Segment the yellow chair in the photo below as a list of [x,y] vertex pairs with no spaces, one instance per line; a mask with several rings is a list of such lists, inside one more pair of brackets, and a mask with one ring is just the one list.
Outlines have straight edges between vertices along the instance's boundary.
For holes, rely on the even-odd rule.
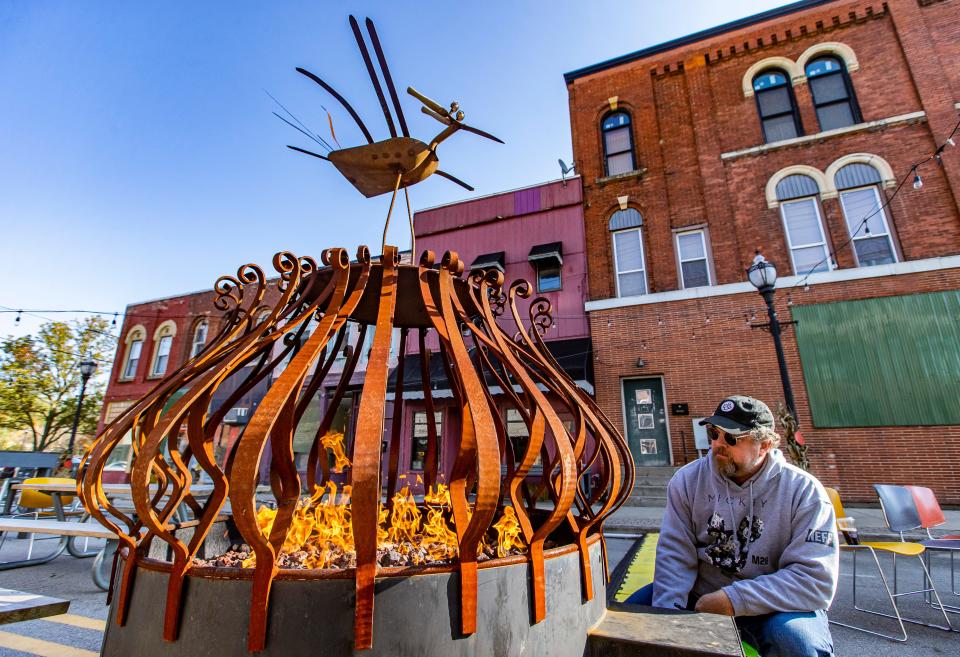
[[[34,490],[20,490],[20,495],[16,504],[22,512],[13,515],[13,517],[32,517],[36,519],[53,517],[59,519],[53,494]],[[51,484],[59,484],[76,486],[76,482],[73,478],[57,477],[36,477],[25,479],[21,484],[34,484],[38,485]],[[35,534],[30,533],[27,559],[31,559],[34,540],[61,540],[61,544],[58,548],[58,554],[66,548],[68,539],[64,537],[52,536],[39,539],[35,539]],[[75,495],[64,495],[60,496],[61,504],[65,507],[73,503]],[[1,549],[7,534],[3,534],[0,538],[0,547]],[[61,509],[66,516],[66,509]]]
[[[853,601],[855,610],[885,617],[894,618],[898,621],[902,636],[888,635],[861,627],[830,620],[830,623],[896,641],[906,641],[908,636],[903,622],[910,622],[949,630],[949,619],[947,619],[948,627],[936,626],[902,617],[896,602],[897,597],[922,593],[933,592],[939,602],[939,596],[934,588],[900,593],[892,592],[878,558],[877,552],[889,553],[895,556],[917,557],[932,588],[933,585],[922,556],[926,548],[921,544],[901,541],[883,542],[848,542],[846,539],[852,528],[845,520],[850,518],[845,512],[838,491],[832,488],[826,487],[826,491],[833,505],[837,521],[838,534],[845,537],[845,542],[840,545],[841,551],[853,551]],[[869,551],[877,567],[883,585],[894,611],[893,615],[859,607],[857,603],[857,553],[864,550]]]

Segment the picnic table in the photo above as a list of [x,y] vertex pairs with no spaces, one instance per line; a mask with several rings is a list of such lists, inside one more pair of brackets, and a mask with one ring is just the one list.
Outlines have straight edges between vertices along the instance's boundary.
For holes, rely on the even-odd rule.
[[10,589],[0,588],[0,624],[4,624],[30,620],[66,613],[70,605],[70,601]]
[[0,468],[13,468],[15,472],[14,477],[7,477],[0,480],[0,497],[3,501],[3,515],[9,515],[12,507],[13,497],[11,485],[21,482],[24,478],[21,471],[26,470],[30,471],[32,476],[40,477],[49,475],[57,466],[61,458],[59,454],[48,452],[33,452],[0,450]]

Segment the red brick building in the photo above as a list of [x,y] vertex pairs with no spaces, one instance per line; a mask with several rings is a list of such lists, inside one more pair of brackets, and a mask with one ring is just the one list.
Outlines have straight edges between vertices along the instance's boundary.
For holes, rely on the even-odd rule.
[[[960,151],[944,144],[960,119],[960,7],[955,0],[806,0],[567,73],[575,161],[583,182],[590,299],[587,303],[595,356],[597,401],[625,431],[639,465],[681,464],[695,457],[694,418],[709,415],[724,395],[743,391],[776,405],[784,398],[771,336],[749,325],[767,320],[763,302],[744,274],[758,249],[779,268],[776,307],[781,321],[800,321],[785,330],[784,343],[800,421],[816,474],[854,500],[875,499],[870,483],[908,483],[932,486],[944,502],[960,503],[960,357],[956,324],[960,307]],[[929,157],[943,144],[939,163],[931,159],[912,172],[912,165]]]

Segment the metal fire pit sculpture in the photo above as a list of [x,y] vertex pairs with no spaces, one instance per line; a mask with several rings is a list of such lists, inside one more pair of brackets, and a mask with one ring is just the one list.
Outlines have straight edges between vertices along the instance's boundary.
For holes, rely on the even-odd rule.
[[[211,599],[202,578],[251,580],[247,648],[253,652],[266,648],[272,587],[278,578],[284,582],[288,553],[311,540],[311,525],[300,522],[334,478],[327,450],[337,452],[340,518],[349,520],[349,541],[340,541],[344,565],[296,570],[296,579],[305,582],[355,580],[353,647],[361,650],[373,647],[375,579],[384,575],[406,577],[420,573],[455,572],[459,580],[459,602],[442,608],[459,611],[459,634],[477,633],[478,570],[492,565],[529,564],[531,619],[535,626],[548,615],[544,557],[577,550],[582,596],[575,596],[574,607],[595,595],[590,550],[600,541],[604,582],[607,577],[602,524],[633,490],[633,462],[622,435],[554,360],[542,335],[552,323],[549,300],[537,298],[521,313],[532,291],[526,280],[506,285],[499,271],[465,273],[456,253],[448,251],[437,266],[433,252],[425,252],[417,265],[400,264],[397,247],[385,246],[378,262],[361,246],[353,263],[343,248],[324,251],[321,264],[283,251],[273,258],[278,298],[267,304],[269,282],[263,269],[251,263],[217,281],[215,306],[225,312],[220,332],[208,345],[105,428],[83,458],[78,478],[79,493],[90,514],[120,536],[110,595],[115,613],[107,630],[127,624],[137,569],[144,570],[142,585],[154,592],[156,571],[168,572],[162,631],[167,642],[179,639],[185,598]],[[425,104],[424,112],[448,126],[428,146],[410,138],[373,24],[366,23],[404,135],[398,138],[356,21],[350,21],[391,131],[392,138],[375,143],[348,103],[317,76],[301,70],[342,102],[366,135],[369,145],[329,153],[330,159],[364,195],[373,195],[397,191],[425,179],[437,170],[436,145],[460,129],[497,139],[464,124],[455,102],[448,111],[411,89],[407,90]],[[443,442],[456,456],[442,461],[439,436],[429,420],[423,472],[424,507],[442,494],[446,511],[434,506],[424,524],[401,480],[402,417],[412,397],[434,418],[430,359],[440,359],[448,382],[457,430]],[[417,547],[427,534],[447,537],[446,556],[412,568],[383,568],[378,562],[378,547],[406,515],[405,536]],[[357,336],[314,436],[305,473],[298,472],[293,445],[298,426],[351,336]],[[218,568],[197,558],[228,500],[233,523],[250,550],[240,567]],[[348,388],[369,331],[374,333],[362,387],[355,438],[343,449],[330,434],[334,416]],[[124,513],[106,496],[101,478],[112,453],[128,434],[134,451],[131,486],[136,514]],[[214,437],[229,410],[264,379],[273,381],[242,433],[220,463],[214,458]],[[527,443],[517,445],[508,437],[502,407],[513,408],[526,426]],[[512,535],[524,555],[489,554],[492,532]],[[188,465],[193,458],[214,484],[207,498],[195,494]],[[267,469],[276,511],[257,507],[257,488]],[[194,515],[191,537],[181,537],[172,523],[187,510]],[[405,367],[419,360],[419,389],[405,391]],[[511,605],[494,603],[484,611],[497,628],[509,625],[500,615]],[[400,333],[393,388],[389,385],[392,333]],[[150,558],[152,544],[168,545],[166,564]],[[392,426],[384,428],[388,404],[392,404]],[[203,627],[199,636],[213,636],[219,628]],[[554,581],[563,582],[563,567],[554,569]],[[390,515],[399,503],[411,508]]]
[[[184,582],[207,535],[229,497],[234,523],[255,555],[248,639],[249,650],[263,650],[271,586],[279,571],[277,562],[300,497],[332,477],[323,442],[337,404],[330,403],[310,452],[304,492],[292,449],[294,431],[342,346],[347,321],[360,324],[360,335],[375,330],[362,392],[355,438],[349,448],[352,528],[356,549],[355,647],[371,648],[378,535],[382,509],[399,490],[400,422],[385,431],[389,439],[386,487],[381,482],[381,444],[388,393],[388,363],[393,328],[400,328],[400,349],[396,369],[393,418],[402,417],[404,371],[409,333],[418,335],[422,376],[419,393],[431,418],[434,401],[429,375],[429,357],[442,359],[460,417],[453,470],[443,473],[438,440],[431,427],[423,478],[427,491],[448,480],[457,551],[463,635],[476,631],[477,548],[498,517],[509,507],[519,522],[532,580],[532,620],[545,618],[544,541],[557,534],[569,536],[579,552],[583,595],[589,601],[593,590],[587,537],[601,533],[604,520],[632,491],[633,464],[624,440],[595,404],[554,361],[541,334],[551,322],[547,300],[534,300],[524,323],[516,300],[530,296],[530,285],[520,280],[505,288],[501,272],[478,272],[462,279],[463,266],[455,253],[446,253],[437,269],[431,252],[424,253],[418,266],[399,265],[397,249],[389,246],[381,261],[373,263],[365,247],[352,264],[343,248],[324,251],[322,269],[311,259],[280,252],[273,260],[279,275],[280,299],[268,309],[262,304],[268,283],[264,272],[254,264],[241,267],[236,277],[223,277],[216,283],[217,307],[227,310],[224,328],[205,350],[168,377],[103,431],[84,458],[79,478],[81,498],[94,517],[121,536],[114,587],[116,623],[123,625],[136,569],[155,540],[167,543],[173,555],[168,582],[163,635],[166,640],[177,640]],[[291,354],[289,362],[270,388],[222,466],[213,459],[213,433],[235,402]],[[102,473],[112,451],[129,431],[135,448],[131,482],[136,518],[115,507],[103,492]],[[258,526],[255,496],[264,450],[270,450],[270,482],[278,509],[268,536]],[[488,382],[494,380],[510,405],[519,411],[530,434],[525,451],[515,454]],[[214,491],[204,503],[191,495],[191,455],[212,480]],[[192,510],[198,521],[190,541],[178,540],[170,525],[181,504]],[[210,409],[212,396],[228,378],[239,373],[243,380],[217,410]],[[359,349],[355,349],[333,398],[341,397],[348,384]],[[498,322],[505,309],[522,330],[511,336]],[[536,487],[544,488],[552,502],[547,512],[536,509]],[[425,346],[431,330],[439,339],[439,351],[431,355]],[[531,482],[530,472],[538,456],[543,460],[542,476]],[[583,480],[592,473],[600,479],[588,496]],[[302,577],[329,578],[330,570],[306,570]],[[572,432],[563,427],[560,410],[574,419]],[[299,348],[301,338],[312,324],[312,331]]]

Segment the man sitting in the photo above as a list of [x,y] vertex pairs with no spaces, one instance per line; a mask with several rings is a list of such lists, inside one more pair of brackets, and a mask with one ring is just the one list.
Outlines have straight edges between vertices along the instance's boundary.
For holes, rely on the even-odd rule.
[[833,648],[826,613],[837,587],[839,553],[833,508],[822,485],[810,474],[784,461],[770,410],[762,401],[736,394],[723,400],[714,415],[700,422],[707,427],[711,448],[707,455],[681,468],[668,484],[668,501],[657,548],[654,583],[632,595],[628,602],[733,616],[741,633],[765,657],[832,656]]

